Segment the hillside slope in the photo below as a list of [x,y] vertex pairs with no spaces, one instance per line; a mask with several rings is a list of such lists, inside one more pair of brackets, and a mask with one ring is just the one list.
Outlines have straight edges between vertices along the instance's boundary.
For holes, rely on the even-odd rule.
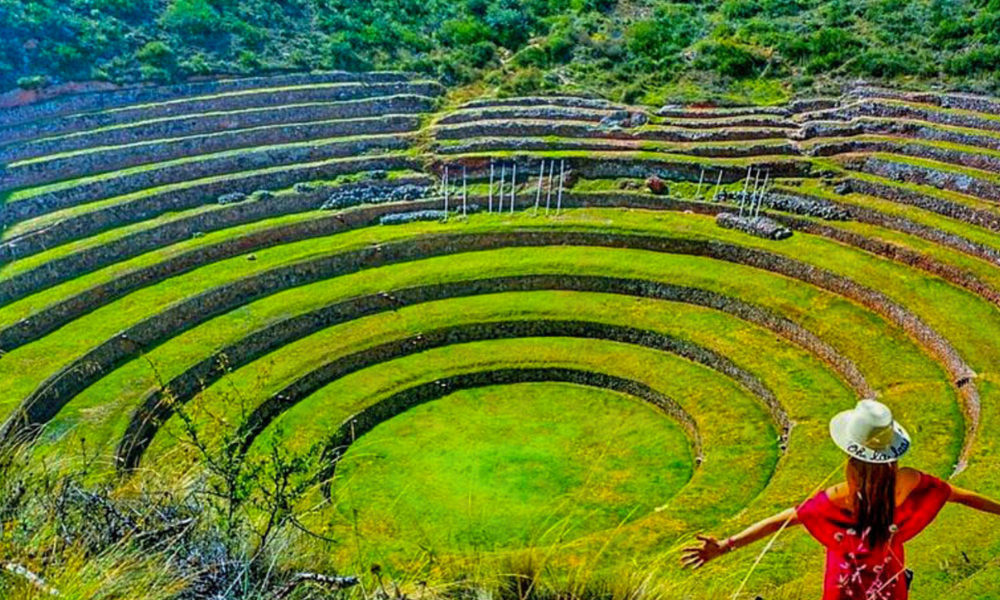
[[197,75],[238,74],[324,69],[412,71],[437,78],[447,85],[477,82],[506,94],[521,95],[543,90],[586,91],[614,100],[649,102],[716,100],[767,103],[785,101],[791,93],[830,91],[830,86],[857,78],[923,87],[944,83],[950,88],[995,93],[1000,85],[1000,0],[736,0],[674,3],[662,0],[290,0],[278,3],[261,0],[0,0],[0,90],[86,80],[170,82]]

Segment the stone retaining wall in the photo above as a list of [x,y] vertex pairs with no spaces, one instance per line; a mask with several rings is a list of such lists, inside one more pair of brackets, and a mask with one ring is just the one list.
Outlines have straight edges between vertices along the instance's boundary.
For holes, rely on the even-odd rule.
[[928,167],[886,160],[875,157],[863,157],[848,160],[845,164],[847,168],[897,181],[930,186],[940,189],[974,196],[987,201],[1000,202],[1000,186],[995,182],[970,176],[963,173],[940,170]]
[[[584,140],[565,140],[549,141],[543,138],[483,138],[452,145],[437,145],[433,150],[439,154],[456,154],[513,151],[529,152],[548,151],[644,152],[661,152],[655,148],[644,147],[644,143],[628,140],[602,140],[598,139]],[[780,155],[800,155],[798,147],[789,141],[781,144],[766,143],[728,146],[692,146],[666,149],[662,152],[715,158],[737,158],[755,156]]]
[[[208,357],[167,383],[168,394],[156,391],[146,396],[136,411],[120,446],[119,465],[125,468],[134,468],[159,427],[171,414],[171,405],[187,402],[226,373],[239,368],[279,348],[320,330],[355,319],[422,303],[454,298],[496,293],[550,290],[609,293],[686,303],[718,310],[767,329],[806,349],[831,367],[863,397],[871,397],[874,393],[854,364],[816,336],[796,323],[758,306],[711,291],[652,281],[591,276],[550,274],[501,277],[406,288],[369,296],[353,298],[267,325]],[[768,397],[769,391],[757,384],[748,382],[747,387],[761,398]],[[790,425],[786,414],[772,412],[773,418],[781,418],[782,426]],[[298,389],[293,386],[292,390],[281,394],[283,400]],[[166,394],[171,400],[170,406],[162,402]],[[776,405],[777,400],[767,400],[768,405]]]
[[835,121],[812,121],[804,123],[795,138],[805,140],[823,137],[831,138],[862,135],[895,135],[971,146],[993,150],[1000,150],[1000,137],[973,134],[962,131],[929,127],[913,121],[900,121],[876,118],[862,117],[847,122]]
[[502,99],[480,99],[471,101],[461,106],[462,109],[521,106],[554,106],[584,108],[617,110],[625,107],[606,100],[567,96],[533,96]]
[[613,112],[613,108],[596,109],[591,108],[558,107],[548,106],[515,106],[511,107],[497,107],[459,110],[448,114],[437,121],[440,125],[474,122],[484,120],[538,120],[599,122]]
[[945,368],[958,388],[966,415],[967,433],[958,464],[964,466],[978,427],[980,409],[978,392],[973,381],[975,374],[949,342],[914,314],[882,293],[815,266],[761,250],[717,241],[671,236],[655,236],[608,233],[536,231],[518,231],[472,234],[429,235],[321,257],[272,269],[204,292],[179,302],[104,341],[51,376],[25,400],[4,432],[4,439],[16,437],[49,421],[67,402],[120,364],[188,329],[238,307],[284,290],[374,267],[478,250],[505,247],[533,247],[563,245],[625,248],[705,257],[781,274],[846,297],[889,319],[912,337]]
[[1000,121],[985,118],[971,114],[946,112],[929,107],[925,108],[917,106],[893,104],[873,99],[866,99],[845,106],[809,114],[809,119],[826,119],[843,120],[861,117],[875,117],[901,119],[912,119],[952,126],[995,131],[1000,131]]
[[[409,147],[409,137],[401,135],[419,128],[419,117],[388,116],[383,118],[316,124],[248,132],[248,140],[233,134],[224,134],[222,139],[193,138],[91,152],[0,170],[0,190],[40,185],[144,165],[145,169],[125,174],[114,174],[69,188],[18,201],[34,201],[39,206],[52,206],[52,210],[150,188],[224,174],[267,168],[280,165],[359,155],[376,150],[401,150]],[[248,147],[219,156],[209,154],[218,150],[226,150],[231,143]],[[303,134],[320,138],[308,144],[299,143]],[[154,163],[167,162],[178,158],[187,158],[182,162],[162,166]],[[274,138],[255,142],[252,138]],[[60,200],[66,197],[74,198],[68,203]],[[338,137],[363,138],[342,140]],[[280,145],[288,142],[295,145]]]
[[767,115],[781,117],[787,117],[794,113],[786,107],[779,106],[771,107],[745,106],[733,107],[693,108],[685,106],[670,105],[663,107],[656,111],[657,116],[680,119],[729,119],[734,117]]
[[436,82],[409,82],[365,84],[347,84],[328,87],[310,87],[278,89],[219,96],[199,97],[173,102],[118,109],[113,111],[72,115],[57,119],[30,123],[10,129],[5,134],[7,142],[24,141],[40,137],[60,135],[165,117],[286,105],[319,102],[339,102],[368,98],[401,95],[416,95],[434,97],[441,95],[445,89]]
[[1000,267],[1000,250],[973,241],[962,236],[916,222],[909,219],[868,208],[852,203],[836,202],[825,196],[815,196],[785,187],[781,193],[807,199],[830,203],[844,210],[850,211],[853,220],[909,234],[958,251],[991,263]]
[[851,91],[849,95],[864,98],[876,98],[891,99],[936,105],[944,108],[975,111],[996,115],[1000,113],[1000,99],[983,96],[967,94],[921,92],[909,92],[869,86],[862,86]]
[[[719,372],[749,390],[768,408],[782,437],[786,437],[792,425],[786,412],[768,388],[756,377],[720,354],[686,340],[657,332],[595,322],[572,320],[546,320],[526,319],[462,324],[424,332],[418,335],[392,341],[339,357],[303,375],[261,404],[249,415],[244,431],[238,436],[247,445],[279,415],[329,383],[348,375],[376,365],[437,348],[480,341],[534,337],[569,337],[604,340],[635,345],[678,355]],[[134,469],[159,428],[170,416],[176,403],[163,403],[160,395],[148,396],[134,415],[119,445],[118,464],[123,469]],[[688,425],[689,434],[696,435],[697,429],[693,420],[674,403],[664,403],[661,408],[673,407],[675,417]],[[700,442],[695,450],[700,454]]]
[[1000,232],[1000,214],[985,210],[973,208],[963,204],[943,199],[927,194],[897,186],[873,182],[858,178],[852,178],[847,181],[851,189],[864,194],[873,196],[897,203],[911,205],[954,219],[994,231]]
[[[141,142],[281,125],[287,127],[301,127],[307,123],[376,117],[383,115],[399,115],[430,112],[434,107],[435,100],[424,96],[402,95],[342,102],[270,107],[233,112],[183,116],[143,122],[117,127],[84,132],[60,137],[45,138],[19,144],[0,146],[0,164],[91,148],[134,144]],[[230,137],[234,140],[229,146],[213,146],[217,149],[244,147],[237,142],[250,136],[254,132],[244,131],[239,135]],[[215,138],[203,137],[202,144],[212,143]],[[311,139],[307,132],[302,132],[302,139]]]
[[[0,281],[0,306],[4,305],[65,281],[150,251],[190,239],[192,232],[207,233],[279,216],[319,209],[333,189],[344,190],[373,186],[391,188],[409,185],[429,185],[434,182],[428,177],[417,176],[397,179],[387,182],[368,182],[332,187],[327,186],[304,192],[279,193],[267,200],[249,200],[220,207],[214,210],[201,212],[151,228],[131,233],[103,244],[84,249],[42,264],[35,268]],[[37,239],[23,240],[17,251],[27,254],[40,252],[52,247],[55,241],[41,234]]]
[[655,406],[677,421],[688,435],[697,468],[703,460],[702,443],[696,424],[687,412],[672,399],[640,382],[592,371],[562,368],[508,368],[462,374],[415,386],[392,395],[350,417],[326,443],[316,481],[323,482],[323,493],[329,497],[330,484],[340,458],[357,438],[369,432],[376,426],[413,407],[464,389],[487,386],[539,382],[562,382],[607,389],[641,399]]
[[384,72],[356,73],[342,72],[301,73],[271,76],[239,78],[225,78],[203,81],[194,81],[166,86],[135,86],[117,90],[68,95],[5,110],[0,116],[0,126],[8,126],[34,120],[51,118],[71,113],[104,110],[135,104],[163,102],[194,96],[237,92],[267,87],[338,83],[395,83],[408,81],[411,76],[406,73]]
[[659,126],[689,129],[708,130],[734,128],[759,128],[790,129],[797,130],[800,126],[796,123],[782,118],[754,115],[737,116],[702,119],[690,118],[668,118],[655,124]]
[[[154,218],[168,212],[181,211],[216,202],[219,195],[235,192],[249,194],[259,189],[283,189],[299,182],[321,179],[332,179],[344,174],[376,170],[422,169],[422,162],[404,155],[386,155],[388,156],[354,159],[339,159],[325,162],[290,165],[286,168],[209,180],[192,186],[179,187],[143,196],[69,217],[47,226],[41,230],[11,239],[0,245],[0,263],[21,255],[18,247],[22,244],[40,243],[44,240],[48,247],[91,236],[105,230]],[[28,200],[6,205],[0,215],[0,226],[23,220],[25,214],[19,212],[17,205]]]
[[609,129],[593,125],[565,122],[556,122],[552,123],[540,122],[491,121],[439,126],[434,129],[435,136],[439,139],[461,139],[488,137],[536,137],[555,136],[569,138],[598,138],[643,141],[689,142],[710,142],[743,141],[771,139],[787,139],[788,130],[779,128],[718,129],[706,130],[672,128]]
[[839,140],[815,144],[809,149],[809,154],[815,156],[830,156],[849,153],[888,153],[930,160],[976,169],[1000,173],[1000,159],[992,156],[921,144],[911,144],[904,141]]

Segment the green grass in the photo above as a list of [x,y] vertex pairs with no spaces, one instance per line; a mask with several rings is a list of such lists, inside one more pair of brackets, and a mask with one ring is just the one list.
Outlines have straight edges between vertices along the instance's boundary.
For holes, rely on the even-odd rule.
[[[283,173],[299,168],[307,168],[364,161],[376,156],[387,158],[402,155],[398,153],[373,153],[347,158],[339,158],[308,163],[300,163],[257,170],[245,171],[154,187],[123,195],[85,203],[60,210],[46,213],[35,218],[20,222],[6,229],[3,233],[2,239],[9,239],[63,220],[96,210],[147,198],[157,194],[192,188],[204,184],[238,180],[247,177],[265,174]],[[205,198],[206,203],[214,202],[214,198]]]
[[542,383],[469,389],[411,410],[377,428],[354,443],[338,468],[334,497],[338,510],[331,528],[338,537],[348,538],[355,523],[369,553],[416,539],[438,551],[486,551],[530,545],[555,527],[567,540],[641,518],[668,501],[693,475],[693,459],[683,430],[655,408],[619,393],[567,384]]
[[[80,132],[48,136],[36,139],[39,140],[50,141],[82,137],[109,131],[141,127],[159,123],[192,119],[222,116],[234,116],[248,113],[328,106],[346,105],[384,100],[389,100],[412,95],[410,94],[399,94],[394,95],[343,101],[313,102],[220,111],[215,111],[200,113],[186,113],[179,115],[132,121],[125,123],[105,126]],[[292,120],[282,125],[304,123]],[[245,131],[256,128],[245,128],[238,131]],[[179,139],[177,138],[164,138],[168,139]]]
[[[108,230],[93,236],[59,245],[34,255],[0,266],[0,281],[42,266],[49,262],[72,254],[103,245],[130,235],[207,212],[232,208],[216,204],[209,204],[188,210],[166,213],[155,218]],[[369,175],[365,172],[344,175],[332,180],[316,180],[308,182],[315,185],[334,186],[361,182]],[[274,217],[269,217],[250,222],[278,226],[299,221],[291,215],[302,213],[290,213]],[[393,170],[386,173],[386,180],[390,181],[408,177],[419,176],[423,174],[409,170]],[[293,187],[272,190],[277,197],[286,194],[295,193]],[[313,210],[309,211],[310,219],[330,213]],[[240,225],[223,230],[231,232],[247,225]]]
[[[775,462],[774,434],[761,426],[761,415],[748,412],[757,406],[732,384],[702,368],[692,368],[681,360],[643,349],[636,350],[593,340],[546,339],[543,343],[529,338],[451,347],[388,363],[346,378],[327,387],[284,419],[289,427],[302,422],[301,417],[321,406],[321,424],[311,420],[302,437],[290,431],[286,441],[294,445],[324,425],[336,425],[335,416],[350,410],[350,404],[367,404],[395,389],[391,381],[403,377],[410,385],[454,373],[508,366],[559,366],[600,369],[605,372],[616,362],[626,358],[635,368],[625,369],[627,376],[640,372],[638,367],[644,367],[642,381],[673,397],[693,411],[704,428],[706,459],[685,488],[678,493],[666,486],[648,490],[642,507],[629,519],[619,516],[636,535],[628,537],[628,542],[608,553],[608,563],[646,562],[660,550],[655,546],[675,540],[684,532],[731,516],[765,486]],[[463,561],[465,552],[456,553],[453,547],[426,544],[419,530],[429,528],[440,531],[446,524],[426,520],[408,522],[412,534],[378,549],[379,538],[370,539],[371,526],[362,531],[362,552],[357,553],[353,536],[344,536],[345,545],[329,558],[333,562],[359,564],[378,557],[397,569],[409,569],[422,559],[418,544],[444,562]],[[567,532],[566,513],[551,513],[551,529],[544,529],[527,538],[530,545],[548,546],[562,561],[589,553],[619,524],[608,519],[589,532]],[[317,525],[327,523],[332,535],[345,531],[341,507],[333,506],[315,517]],[[723,481],[729,482],[729,494],[708,496],[705,492]],[[420,453],[420,447],[403,440],[413,454]],[[422,490],[411,486],[406,493],[420,496]],[[642,480],[645,476],[633,472],[630,478]],[[730,419],[730,426],[721,425],[724,418]],[[743,423],[743,427],[732,427],[733,422]],[[583,419],[589,421],[599,417],[593,415]],[[487,351],[490,359],[482,360]]]
[[1000,121],[1000,116],[987,113],[969,110],[952,108],[948,108],[931,104],[925,104],[895,99],[886,99],[878,98],[877,101],[884,104],[915,108],[926,111],[952,115],[971,116],[987,120]]
[[[797,235],[787,242],[774,243],[716,229],[708,219],[696,216],[638,211],[591,210],[571,211],[558,220],[543,221],[522,215],[501,218],[478,214],[467,223],[425,224],[390,229],[378,228],[261,251],[255,264],[241,259],[212,265],[169,283],[178,290],[144,290],[131,298],[135,305],[124,301],[110,306],[104,316],[115,315],[118,327],[141,312],[187,294],[185,279],[200,289],[235,276],[244,276],[256,270],[377,239],[386,240],[423,231],[495,229],[521,224],[631,231],[670,231],[692,236],[729,240],[790,255],[848,275],[886,293],[905,304],[951,339],[980,374],[985,407],[998,396],[989,368],[998,355],[992,332],[996,326],[995,310],[980,300],[937,279],[813,236]],[[815,290],[803,284],[742,267],[697,258],[603,249],[562,248],[558,249],[515,249],[496,251],[481,263],[447,257],[436,259],[449,272],[461,270],[465,262],[470,272],[500,273],[498,255],[551,261],[554,269],[605,274],[648,271],[659,277],[676,277],[678,281],[697,281],[767,305],[804,323],[857,361],[875,386],[892,402],[906,423],[928,418],[930,406],[947,410],[951,424],[957,415],[951,390],[945,386],[941,371],[920,352],[911,350],[909,359],[899,351],[913,345],[879,319],[841,299]],[[60,344],[68,345],[65,357],[100,338],[102,309],[41,341],[9,354],[1,368],[26,364],[20,352],[34,347],[47,364],[56,364]],[[736,520],[741,524],[787,502],[803,490],[800,472],[782,467],[764,495]],[[782,543],[758,576],[767,581],[788,581],[798,575],[796,557],[809,546],[793,537],[786,548]],[[921,426],[919,433],[929,455],[936,456],[944,472],[952,452],[934,446],[948,441],[944,433]],[[655,547],[663,540],[638,527],[629,531],[630,546],[613,555],[622,557],[637,547]],[[947,533],[927,536],[928,545],[945,539],[972,540],[972,532],[963,532],[956,521],[943,518]],[[827,311],[846,307],[862,318],[853,325],[832,318]],[[363,274],[372,277],[370,290],[384,289],[393,282],[381,271]],[[982,459],[995,451],[992,441],[982,435],[975,454]],[[747,563],[742,555],[723,562],[718,568],[733,573]],[[996,480],[987,463],[975,461],[969,473],[980,472],[987,481]],[[918,560],[945,585],[957,577]],[[797,378],[814,371],[783,367],[779,369]],[[91,403],[90,415],[114,408]],[[234,312],[233,328],[247,313]],[[429,282],[419,270],[412,281]],[[291,298],[305,288],[273,297]],[[989,413],[985,423],[996,423],[996,413]],[[593,544],[602,544],[606,539],[593,535]],[[583,553],[595,546],[575,548]],[[836,453],[830,455],[831,465],[836,463]],[[798,479],[800,488],[787,483]],[[798,453],[809,456],[804,446]],[[818,437],[806,448],[820,443]],[[878,353],[884,358],[870,361]],[[940,403],[948,395],[952,402]],[[986,542],[970,542],[977,547]],[[716,330],[699,327],[709,333]]]
[[[45,339],[11,352],[6,363],[11,364],[23,355],[33,366],[32,371],[45,364],[58,364],[59,356],[68,358],[130,322],[197,291],[276,266],[314,256],[318,248],[324,253],[355,247],[376,239],[385,241],[421,231],[474,230],[479,226],[487,229],[510,226],[505,222],[531,224],[534,220],[523,214],[510,219],[506,217],[498,224],[496,216],[480,215],[471,218],[467,226],[457,222],[446,225],[431,223],[390,229],[376,228],[356,231],[331,237],[303,241],[257,252],[257,260],[251,263],[240,257],[220,262],[137,292],[72,323]],[[583,217],[572,221],[567,217],[552,224],[567,227],[589,226],[605,229],[668,231],[699,236],[720,237],[785,253],[819,259],[852,275],[855,267],[868,267],[861,273],[864,280],[893,273],[885,287],[891,289],[897,286],[896,277],[922,281],[928,278],[903,268],[810,236],[796,236],[792,242],[783,244],[759,240],[737,233],[718,230],[709,219],[680,214],[597,210],[573,212]],[[21,318],[19,314],[34,297],[0,309],[0,314]],[[13,397],[22,396],[34,386],[30,378],[21,378],[6,390],[20,389]],[[58,297],[60,292],[79,282],[75,281],[35,295],[45,297]],[[616,219],[612,228],[606,219],[612,216]],[[947,291],[950,286],[940,283],[936,287]],[[114,319],[101,318],[102,314],[115,315]],[[694,261],[689,257],[683,257],[683,261]]]
[[[283,86],[270,88],[264,87],[215,94],[181,98],[159,102],[154,102],[143,104],[137,104],[101,111],[97,114],[110,114],[152,107],[182,104],[228,97],[251,95],[259,95],[271,92],[283,92],[299,90],[344,88],[353,87],[364,87],[365,84],[354,82],[335,82],[333,83],[318,83]],[[404,83],[409,84],[415,84],[438,83],[430,80],[414,79]]]

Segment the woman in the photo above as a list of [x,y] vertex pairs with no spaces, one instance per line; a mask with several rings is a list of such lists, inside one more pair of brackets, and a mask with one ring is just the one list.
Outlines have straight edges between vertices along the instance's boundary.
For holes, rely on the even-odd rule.
[[897,467],[897,461],[910,449],[910,439],[906,431],[894,421],[888,406],[872,400],[863,400],[853,409],[839,414],[831,421],[830,432],[835,443],[850,456],[846,469],[846,481],[819,493],[796,508],[791,508],[757,523],[722,542],[710,536],[698,536],[701,545],[684,549],[682,561],[688,567],[697,568],[719,556],[771,535],[784,527],[803,525],[827,550],[823,600],[906,600],[911,574],[905,567],[904,543],[923,530],[948,501],[1000,515],[1000,504],[975,493],[958,488],[917,470]]

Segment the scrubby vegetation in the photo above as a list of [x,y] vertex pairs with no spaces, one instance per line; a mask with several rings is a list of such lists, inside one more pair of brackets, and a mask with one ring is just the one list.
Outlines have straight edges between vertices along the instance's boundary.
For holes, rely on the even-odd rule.
[[579,89],[626,101],[726,99],[774,102],[806,90],[830,90],[832,84],[860,77],[922,86],[945,83],[954,88],[997,90],[1000,82],[1000,3],[996,0],[730,0],[723,2],[672,2],[665,0],[297,0],[275,3],[262,0],[42,0],[2,0],[0,8],[0,88],[35,87],[54,82],[96,79],[117,82],[169,82],[202,75],[333,69],[356,71],[378,69],[415,71],[440,78],[446,84],[479,83],[507,94]]

